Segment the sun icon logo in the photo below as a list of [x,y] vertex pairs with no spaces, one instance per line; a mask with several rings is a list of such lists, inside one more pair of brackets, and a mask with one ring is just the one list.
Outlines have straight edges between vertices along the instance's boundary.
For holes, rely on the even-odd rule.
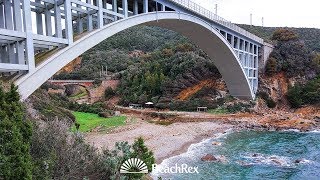
[[120,173],[142,173],[147,174],[148,172],[148,168],[146,164],[141,160],[137,158],[133,158],[129,159],[122,164],[120,168]]

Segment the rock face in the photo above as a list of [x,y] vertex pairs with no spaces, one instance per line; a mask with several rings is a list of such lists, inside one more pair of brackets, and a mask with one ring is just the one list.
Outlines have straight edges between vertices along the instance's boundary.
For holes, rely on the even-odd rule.
[[204,156],[200,159],[203,161],[215,161],[218,159],[216,158],[212,155],[208,154]]

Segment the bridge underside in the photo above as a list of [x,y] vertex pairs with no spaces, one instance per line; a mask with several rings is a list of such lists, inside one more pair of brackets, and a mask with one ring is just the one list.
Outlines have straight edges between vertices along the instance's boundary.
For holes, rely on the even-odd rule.
[[50,57],[46,61],[39,65],[33,73],[29,73],[17,80],[16,84],[19,86],[19,90],[24,100],[26,98],[32,93],[60,69],[84,52],[111,36],[125,29],[141,24],[157,26],[167,28],[179,32],[192,40],[197,45],[206,52],[216,65],[223,77],[231,94],[236,97],[248,99],[254,98],[254,94],[250,86],[249,82],[238,58],[233,49],[225,38],[208,24],[204,21],[196,17],[184,14],[173,12],[162,12],[160,13],[149,13],[130,17],[110,24],[101,29],[92,32],[83,37],[69,46],[61,50]]

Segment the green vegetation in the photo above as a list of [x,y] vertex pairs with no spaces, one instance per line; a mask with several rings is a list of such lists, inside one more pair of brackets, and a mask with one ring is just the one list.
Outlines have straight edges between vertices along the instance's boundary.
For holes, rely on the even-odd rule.
[[310,104],[320,104],[320,75],[319,77],[306,83],[305,85],[298,84],[292,87],[290,87],[288,92],[287,95],[288,100],[293,108],[297,108],[303,106],[301,105]]
[[111,87],[107,87],[104,94],[106,100],[108,100],[115,95],[116,95],[116,93]]
[[210,109],[209,108],[208,113],[215,114],[228,114],[229,112],[226,108],[222,107],[219,107],[215,109]]
[[17,88],[12,85],[10,90],[6,92],[2,89],[2,85],[0,85],[0,179],[32,179],[32,171],[33,167],[32,160],[30,154],[30,147],[32,132],[32,127],[29,121],[25,120],[25,116],[23,106],[20,101],[20,97],[17,91]]
[[258,96],[262,98],[266,103],[269,108],[275,108],[276,106],[276,102],[265,92],[258,92],[257,95]]
[[[155,164],[155,159],[153,155],[153,152],[148,149],[144,143],[144,140],[140,137],[137,139],[136,139],[132,146],[133,151],[131,155],[131,157],[139,158],[140,159],[147,165],[149,173],[150,172],[152,172],[152,165]],[[131,179],[137,178],[140,179],[144,175],[142,174],[132,174],[128,177]]]
[[[299,39],[305,43],[306,47],[312,51],[320,52],[320,31],[319,29],[311,28],[293,28],[287,27],[284,29],[287,29],[295,33],[299,38]],[[272,37],[275,31],[280,28],[274,27],[265,27],[257,26],[243,25],[239,25],[243,28],[247,30],[272,43]]]
[[288,77],[305,76],[311,76],[316,74],[320,72],[320,68],[314,64],[315,60],[313,60],[311,51],[306,47],[304,43],[300,41],[297,34],[287,29],[280,28],[275,31],[271,39],[277,42],[275,48],[271,54],[270,53],[270,58],[266,66],[266,74],[271,75],[278,72],[285,72]]
[[[154,161],[153,153],[144,145],[144,141],[141,139],[136,140],[131,147],[127,142],[116,142],[114,149],[103,149],[99,151],[91,145],[85,143],[83,136],[82,136],[77,133],[70,133],[68,124],[67,124],[62,121],[51,121],[35,128],[32,142],[31,153],[35,167],[33,170],[33,178],[36,179],[125,179],[123,180],[133,179],[129,174],[120,174],[119,171],[123,162],[131,158],[138,157],[148,164],[153,163]],[[138,174],[138,179],[144,175]],[[18,176],[22,178],[23,180],[23,176]]]
[[[99,115],[91,113],[77,112],[73,112],[73,113],[76,118],[76,122],[80,124],[79,132],[89,132],[93,129],[99,126],[100,126],[105,129],[106,129],[123,125],[125,124],[126,117],[124,116],[115,117],[107,118],[99,117]],[[76,129],[75,125],[74,127],[73,125],[72,130],[75,131]]]

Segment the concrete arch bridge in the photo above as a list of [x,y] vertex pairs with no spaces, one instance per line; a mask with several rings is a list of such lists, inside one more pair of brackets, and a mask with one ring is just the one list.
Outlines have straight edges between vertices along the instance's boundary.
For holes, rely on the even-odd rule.
[[161,27],[176,31],[187,37],[208,54],[219,70],[227,85],[229,92],[235,97],[254,100],[258,85],[258,71],[259,63],[264,62],[271,48],[266,46],[262,39],[246,31],[193,2],[189,0],[0,0],[0,72],[4,75],[15,75],[15,82],[23,100],[31,94],[54,74],[74,59],[89,49],[117,33],[131,27],[142,24]]

